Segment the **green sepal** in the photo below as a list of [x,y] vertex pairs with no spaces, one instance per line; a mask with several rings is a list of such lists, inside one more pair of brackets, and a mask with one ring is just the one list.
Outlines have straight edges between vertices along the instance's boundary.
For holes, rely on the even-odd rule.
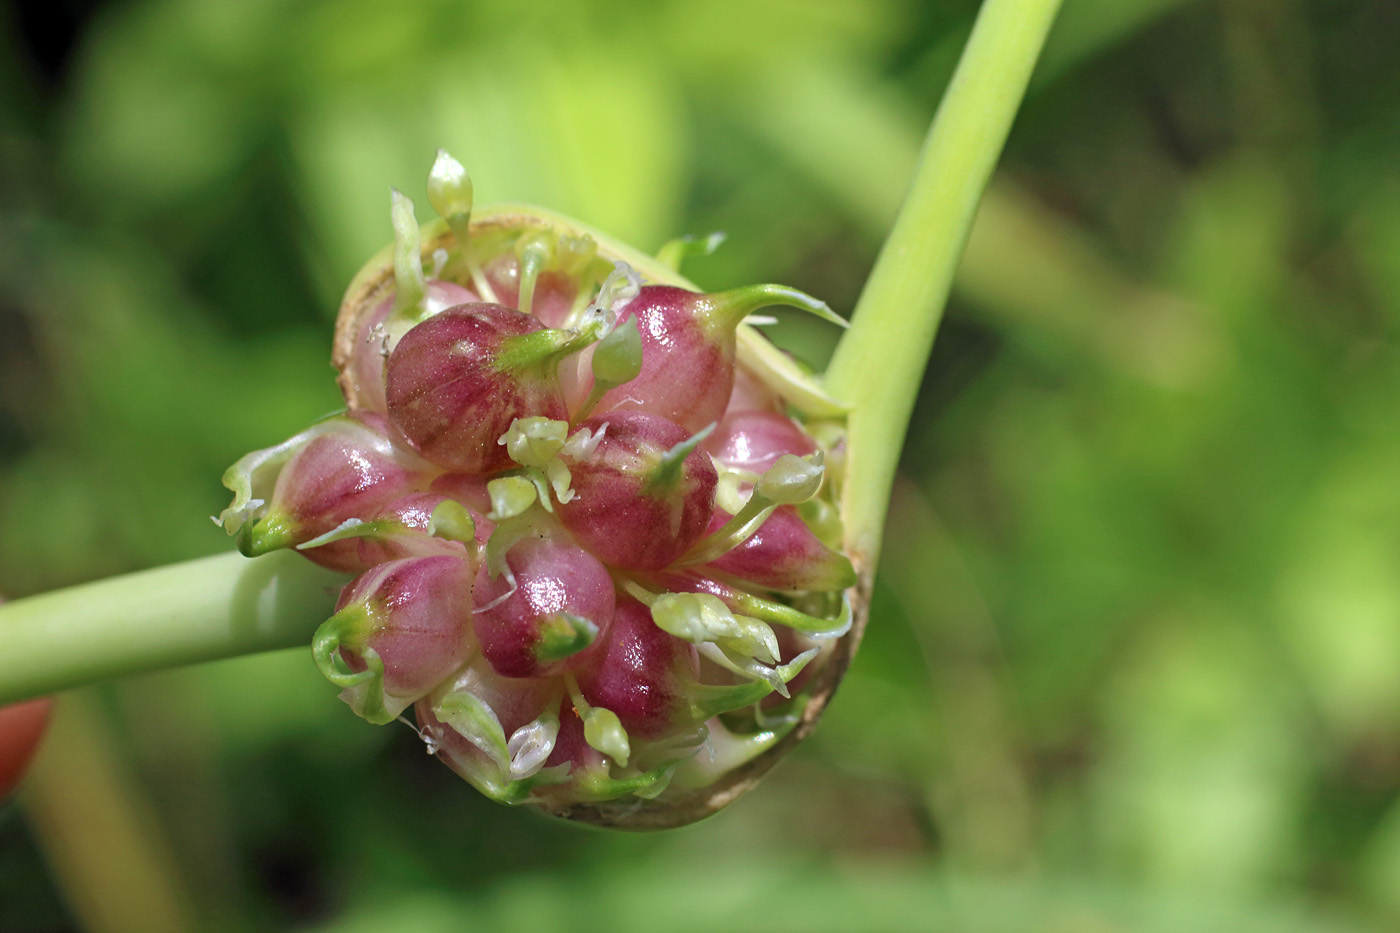
[[474,547],[476,540],[476,528],[474,520],[464,505],[454,500],[447,499],[437,505],[430,516],[428,534],[446,540],[462,542],[470,548]]
[[663,631],[696,645],[701,654],[730,671],[753,681],[759,681],[787,697],[786,682],[794,675],[783,672],[801,670],[787,665],[775,667],[780,647],[772,630],[763,620],[734,613],[719,597],[709,593],[666,593],[656,597],[650,604],[653,621]]
[[[568,764],[541,769],[525,777],[511,779],[513,765],[511,751],[498,717],[490,707],[469,691],[456,691],[448,694],[436,703],[433,710],[435,716],[484,753],[495,767],[494,773],[489,773],[472,762],[454,759],[455,763],[469,772],[465,777],[482,793],[500,803],[511,805],[523,803],[535,787],[568,782],[570,769]],[[557,735],[557,717],[554,729]]]
[[[566,504],[572,501],[576,494],[571,488],[572,475],[566,463],[561,459],[556,458],[545,465],[543,469],[545,480],[554,494],[554,498],[562,504]],[[541,488],[541,501],[545,504],[548,511],[554,511],[549,504],[547,493]],[[537,487],[541,485],[537,480]]]
[[539,275],[554,257],[554,246],[557,236],[551,231],[543,230],[523,235],[516,241],[515,250],[519,265],[519,286],[517,306],[522,313],[531,314],[534,294]]
[[571,777],[571,766],[567,763],[541,769],[529,777],[513,780],[505,780],[486,772],[472,763],[460,762],[456,763],[467,772],[463,777],[482,794],[498,803],[513,806],[528,802],[531,792],[538,787],[567,783]]
[[613,759],[620,766],[625,768],[631,753],[628,734],[617,715],[611,711],[600,707],[589,707],[582,715],[585,740],[589,746]]
[[438,504],[431,513],[427,530],[419,530],[394,519],[363,520],[356,518],[348,518],[333,530],[296,545],[296,550],[308,550],[338,541],[362,538],[387,539],[425,534],[429,536],[465,544],[470,550],[475,544],[475,523],[470,514],[460,502],[448,499]]
[[800,309],[843,328],[849,327],[849,323],[831,310],[825,302],[791,287],[772,284],[757,284],[705,296],[702,306],[701,323],[714,334],[735,330],[742,320],[761,308],[779,305]]
[[[528,514],[527,515],[502,521],[497,524],[486,543],[483,556],[488,572],[493,579],[506,576],[514,588],[514,576],[510,569],[506,559],[510,548],[519,541],[536,533],[536,523]],[[486,607],[477,607],[478,612]]]
[[673,784],[679,790],[690,790],[708,786],[719,778],[770,749],[793,729],[796,720],[792,719],[754,733],[741,735],[733,733],[722,723],[711,723],[706,754],[692,756],[680,763],[673,777]]
[[[468,231],[474,196],[473,184],[463,165],[445,150],[439,149],[428,178],[427,192],[430,205],[449,225],[454,232]],[[459,246],[465,248],[467,240],[459,234]]]
[[620,260],[614,262],[613,268],[603,283],[591,306],[599,310],[610,325],[615,322],[617,312],[621,310],[638,295],[641,287],[641,279],[629,263]]
[[723,638],[736,638],[741,636],[742,630],[735,616],[719,597],[709,593],[680,592],[660,594],[649,604],[653,622],[665,632],[690,643],[699,644]]
[[470,177],[461,163],[444,150],[439,149],[429,175],[427,191],[430,204],[452,232],[462,259],[467,268],[474,289],[484,302],[498,303],[498,297],[490,285],[474,255],[471,225],[473,210],[474,188]]
[[814,497],[820,489],[824,474],[824,460],[822,452],[818,451],[805,458],[788,453],[781,454],[775,461],[758,479],[754,486],[754,492],[768,500],[783,505],[797,505]]
[[643,347],[638,326],[635,318],[629,318],[613,329],[599,341],[590,364],[595,383],[612,388],[629,382],[640,374],[643,361]]
[[548,617],[541,623],[538,641],[533,652],[535,659],[542,663],[550,663],[568,658],[586,649],[594,643],[599,631],[597,625],[588,619],[568,612],[559,612]]
[[674,271],[678,271],[683,261],[692,257],[705,257],[713,254],[728,237],[724,232],[718,231],[703,235],[689,234],[670,240],[659,249],[656,255],[656,261]]
[[[312,639],[313,658],[318,668],[328,681],[342,689],[341,698],[356,714],[372,723],[385,724],[393,721],[411,701],[393,702],[386,706],[383,686],[384,666],[379,654],[365,644],[365,638],[375,625],[372,612],[361,602],[343,608],[319,626]],[[352,671],[344,659],[339,648],[349,641],[367,665],[364,671]]]
[[245,556],[254,557],[292,546],[297,536],[296,526],[288,514],[280,510],[268,512],[251,524],[246,524],[241,527],[236,538],[237,547]]
[[768,470],[758,477],[748,501],[723,526],[699,540],[676,562],[676,567],[708,563],[743,543],[756,532],[780,504],[797,504],[813,497],[820,488],[824,472],[823,454],[819,451],[804,458],[789,454],[782,454]]
[[588,417],[601,399],[607,392],[636,378],[640,373],[643,362],[643,348],[637,323],[635,318],[629,318],[609,330],[604,322],[601,326],[606,332],[595,347],[591,363],[593,383],[588,396],[571,419],[575,422],[581,421]]
[[780,654],[780,650],[775,634],[768,625],[757,619],[741,615],[734,615],[740,630],[737,635],[716,639],[716,643],[727,651],[754,659],[760,663],[769,665],[777,663]]
[[814,648],[797,656],[794,660],[783,665],[770,667],[757,661],[753,656],[741,650],[734,650],[722,642],[711,642],[697,646],[698,652],[704,657],[734,673],[752,680],[765,683],[785,698],[790,696],[786,685],[819,650]]
[[751,488],[758,476],[751,471],[742,470],[716,463],[718,475],[718,481],[716,485],[715,502],[716,507],[731,515],[737,514],[748,501],[748,496],[744,491],[744,486]]
[[498,373],[519,373],[529,371],[540,371],[554,377],[558,365],[564,358],[585,348],[598,339],[598,332],[592,328],[582,331],[546,328],[528,333],[505,338],[491,364]]
[[569,422],[538,416],[515,418],[506,433],[498,440],[498,444],[505,446],[511,459],[522,466],[542,468],[558,457],[566,442],[568,435]]
[[853,606],[849,593],[841,592],[841,606],[836,618],[826,619],[804,613],[790,606],[760,597],[738,589],[733,589],[726,600],[732,608],[746,615],[771,623],[782,625],[816,639],[840,638],[849,632],[853,621]]
[[652,619],[657,626],[667,633],[696,645],[713,643],[721,647],[727,654],[755,659],[768,664],[776,663],[779,648],[776,637],[770,628],[761,620],[735,614],[721,598],[711,593],[682,592],[661,594],[650,605]]
[[603,769],[588,769],[575,777],[576,798],[587,803],[614,799],[631,794],[644,799],[651,799],[661,794],[667,788],[676,769],[682,762],[675,759],[650,770],[628,778],[612,778],[609,772]]
[[[838,507],[824,497],[815,497],[797,506],[798,514],[822,543],[839,552],[843,538],[844,528]],[[832,464],[828,462],[828,473],[832,473]],[[834,478],[829,475],[829,482],[835,482]]]
[[[492,490],[492,483],[499,483],[499,507],[497,493],[492,491],[493,511],[491,517],[497,520],[521,514],[537,500],[547,512],[553,512],[552,498],[564,504],[573,500],[574,494],[571,488],[572,474],[559,455],[569,446],[568,422],[537,416],[514,419],[509,430],[497,441],[523,469],[516,475],[488,482],[488,491]],[[523,487],[526,481],[535,489],[533,496]]]
[[510,775],[513,780],[523,780],[532,777],[540,771],[554,749],[560,726],[556,702],[546,707],[546,711],[514,732],[507,741],[507,748],[510,760]]
[[678,485],[684,476],[684,462],[715,429],[718,423],[711,423],[687,439],[676,444],[661,455],[657,462],[645,475],[641,488],[642,493],[659,497],[666,495]]
[[691,717],[697,721],[703,722],[721,714],[753,705],[773,692],[773,686],[765,681],[750,681],[745,683],[732,685],[696,685],[688,689],[687,703]]
[[497,523],[524,515],[537,500],[539,493],[536,484],[526,477],[517,475],[500,477],[488,481],[487,488],[493,510],[486,516]]
[[571,779],[571,766],[567,762],[558,765],[542,769],[530,777],[514,780],[505,785],[498,794],[487,794],[499,802],[508,805],[515,805],[525,802],[533,790],[538,787],[556,785],[566,783]]
[[438,719],[448,725],[480,750],[497,766],[502,775],[509,774],[510,760],[507,739],[502,726],[494,711],[476,695],[466,690],[459,690],[447,694],[434,705],[433,712]]
[[426,283],[421,254],[422,242],[420,229],[414,214],[414,206],[412,201],[396,189],[391,189],[391,224],[394,234],[394,266],[395,296],[394,313],[416,319],[421,312],[426,291]]

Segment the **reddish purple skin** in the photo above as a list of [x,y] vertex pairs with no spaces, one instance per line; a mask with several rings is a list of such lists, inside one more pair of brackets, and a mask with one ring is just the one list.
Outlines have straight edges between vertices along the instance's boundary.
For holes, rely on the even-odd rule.
[[[576,280],[562,272],[546,271],[538,275],[532,302],[531,314],[539,319],[546,327],[559,328],[566,322],[578,292]],[[484,271],[500,303],[513,308],[519,308],[519,263],[515,255],[505,254],[491,261]]]
[[678,725],[677,715],[683,715],[684,680],[693,680],[698,671],[698,657],[694,646],[663,631],[654,624],[649,608],[634,600],[625,597],[618,603],[610,636],[605,646],[577,675],[582,694],[589,704],[607,709],[616,714],[630,734],[643,738],[654,738]]
[[[784,591],[816,591],[838,589],[852,584],[849,561],[822,543],[791,506],[779,506],[754,534],[737,546],[704,566],[768,589]],[[708,531],[716,531],[728,518],[722,511],[717,511]]]
[[514,467],[505,447],[497,443],[515,418],[537,415],[553,419],[566,419],[566,412],[556,373],[540,366],[517,371],[502,371],[496,357],[511,339],[544,329],[536,319],[500,305],[476,303],[453,307],[409,330],[388,358],[387,401],[390,418],[411,444],[431,462],[457,472],[481,474]]
[[[537,718],[560,689],[557,682],[546,680],[507,678],[495,673],[483,659],[476,659],[456,677],[454,689],[467,689],[494,711],[508,738],[515,730]],[[426,700],[419,709],[427,705]]]
[[475,566],[464,556],[441,555],[384,562],[347,585],[342,591],[336,611],[355,603],[367,603],[374,618],[374,629],[364,634],[361,646],[342,642],[341,653],[352,669],[364,669],[363,648],[373,648],[384,664],[384,691],[390,695],[416,698],[427,693],[469,659],[475,648],[470,624]]
[[648,285],[624,308],[619,322],[635,317],[641,337],[643,358],[640,374],[631,381],[604,394],[597,407],[598,412],[643,410],[672,420],[692,434],[721,419],[734,386],[736,341],[734,328],[706,328],[704,318],[706,295],[671,286]]
[[718,461],[727,466],[760,474],[769,469],[780,456],[787,452],[802,457],[816,452],[817,444],[791,419],[775,412],[746,411],[727,414],[705,442],[705,449]]
[[[367,537],[347,540],[343,543],[354,543],[358,548],[358,559],[365,569],[386,561],[438,555],[466,556],[466,548],[463,543],[427,534],[433,511],[450,497],[442,493],[422,492],[402,497],[384,508],[375,516],[375,520],[387,519],[401,523],[416,534],[399,534],[384,538]],[[331,547],[343,542],[334,542]]]
[[[356,402],[359,409],[380,412],[386,411],[385,392],[385,360],[382,339],[375,338],[374,329],[388,319],[393,312],[397,294],[391,293],[364,320],[357,336],[351,356],[345,368],[356,390]],[[435,315],[449,307],[460,304],[481,301],[475,293],[457,284],[442,280],[431,279],[426,282],[425,307],[427,315]]]
[[690,436],[684,428],[662,417],[642,412],[615,412],[590,418],[581,425],[595,432],[606,426],[604,436],[592,454],[585,458],[564,457],[571,472],[575,497],[569,502],[555,505],[561,519],[584,547],[610,565],[628,569],[659,570],[672,564],[703,534],[712,514],[718,476],[708,455],[698,447],[685,458],[678,482],[663,487],[649,482],[648,475],[667,451]]
[[[291,544],[299,544],[329,532],[348,519],[371,514],[426,481],[426,474],[392,453],[382,434],[389,427],[382,417],[365,412],[354,416],[359,423],[347,422],[342,429],[316,437],[290,459],[279,474],[269,503],[268,514],[284,513],[294,528]],[[343,542],[302,552],[313,561],[334,570],[354,573],[361,569],[355,542]]]
[[763,411],[781,413],[784,407],[781,398],[775,393],[755,374],[743,367],[735,367],[734,386],[726,408],[726,414]]
[[[514,594],[485,610],[511,588],[504,574],[494,580],[485,566],[480,568],[476,582],[475,599],[478,609],[473,615],[475,631],[483,653],[497,673],[509,677],[539,677],[555,675],[582,663],[606,640],[614,610],[614,590],[612,578],[604,566],[591,554],[565,541],[538,537],[524,539],[511,548],[506,559],[517,581]],[[539,659],[540,625],[562,611],[591,620],[599,629],[593,645],[577,654],[550,662]]]

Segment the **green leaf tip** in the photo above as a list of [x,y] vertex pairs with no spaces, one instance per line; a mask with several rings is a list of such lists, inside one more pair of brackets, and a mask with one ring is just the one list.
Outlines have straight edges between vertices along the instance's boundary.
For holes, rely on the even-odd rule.
[[848,322],[837,314],[823,301],[791,287],[773,284],[761,284],[741,287],[705,297],[706,312],[703,318],[711,328],[736,328],[745,318],[762,308],[773,306],[786,306],[805,311],[842,328],[849,327]]
[[550,616],[541,623],[538,640],[533,653],[537,660],[544,663],[559,661],[577,654],[591,646],[597,638],[599,631],[597,625],[588,619],[568,612],[560,612]]
[[426,292],[426,281],[422,263],[421,248],[421,232],[415,216],[413,202],[396,189],[391,189],[391,224],[394,235],[394,247],[395,313],[404,314],[421,309]]

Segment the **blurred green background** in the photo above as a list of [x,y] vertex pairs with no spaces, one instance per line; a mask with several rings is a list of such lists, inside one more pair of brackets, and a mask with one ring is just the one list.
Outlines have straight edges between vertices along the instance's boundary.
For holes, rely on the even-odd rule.
[[[1400,68],[1400,6],[1377,0],[1067,0],[971,242],[910,431],[867,642],[823,726],[762,788],[702,825],[653,837],[589,832],[490,804],[429,758],[408,728],[368,727],[342,707],[301,650],[145,677],[68,695],[22,801],[0,807],[0,930],[538,930],[1356,931],[1400,929]],[[0,32],[0,591],[12,597],[229,548],[207,517],[224,507],[223,468],[338,406],[327,357],[338,294],[363,259],[389,239],[388,186],[419,200],[435,147],[446,146],[473,171],[479,201],[538,201],[651,249],[677,233],[728,231],[722,251],[686,267],[707,288],[780,280],[850,309],[890,219],[977,6],[969,0],[622,0],[459,3],[442,0],[72,0],[7,5]],[[836,335],[793,320],[777,338],[818,366]]]

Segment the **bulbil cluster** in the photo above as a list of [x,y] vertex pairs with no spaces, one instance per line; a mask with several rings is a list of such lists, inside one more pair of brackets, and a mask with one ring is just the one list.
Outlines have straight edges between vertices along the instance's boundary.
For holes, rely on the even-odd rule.
[[408,199],[393,194],[393,255],[368,266],[346,297],[334,356],[348,408],[277,446],[244,456],[224,477],[235,499],[219,520],[249,556],[292,547],[320,565],[355,575],[312,643],[316,663],[358,715],[381,724],[413,714],[427,748],[480,790],[499,801],[568,805],[635,796],[646,800],[702,787],[776,743],[801,712],[804,682],[850,625],[851,562],[841,553],[836,498],[842,440],[839,408],[744,322],[761,307],[787,304],[838,322],[824,304],[793,289],[765,285],[703,295],[673,271],[684,254],[714,248],[715,239],[669,243],[656,260],[625,262],[605,239],[543,212],[519,210],[472,220],[470,181],[455,160],[441,153],[429,180],[429,196],[443,223],[426,247]]

